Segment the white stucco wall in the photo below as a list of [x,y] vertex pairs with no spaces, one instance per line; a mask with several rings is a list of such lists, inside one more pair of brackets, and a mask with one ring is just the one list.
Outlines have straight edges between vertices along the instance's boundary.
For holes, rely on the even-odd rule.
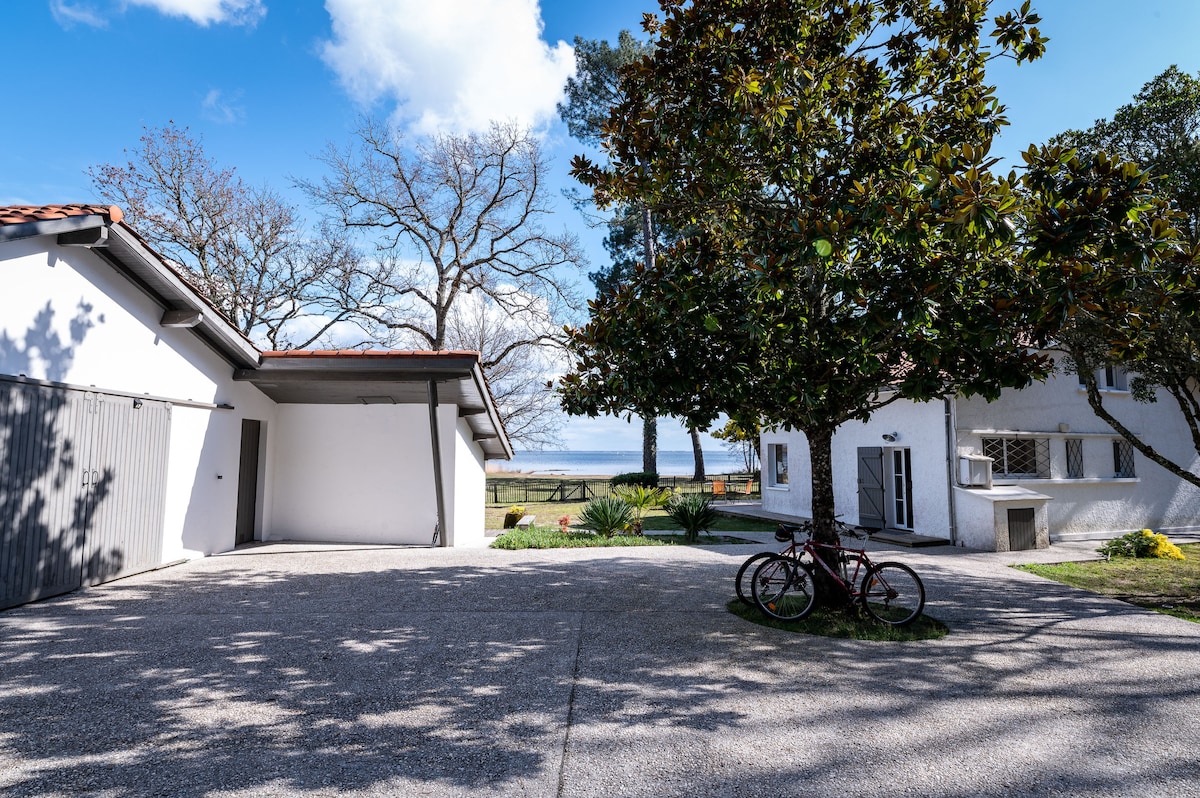
[[448,511],[451,516],[451,536],[448,540],[449,545],[457,547],[485,547],[491,542],[485,535],[485,525],[486,475],[482,449],[473,440],[473,434],[465,419],[450,419],[456,421],[453,438],[454,444],[453,466],[446,481],[453,484],[453,500]]
[[[173,407],[164,540],[164,561],[227,550],[234,545],[241,419],[254,418],[270,423],[275,405],[251,385],[232,381],[232,366],[186,329],[161,328],[162,309],[88,249],[57,246],[50,237],[0,243],[0,372],[114,391],[149,394],[168,399],[233,405],[234,411]],[[269,507],[269,494],[259,500]]]
[[[272,522],[267,539],[430,545],[437,516],[428,410],[426,405],[279,405],[272,440]],[[469,426],[457,420],[457,406],[441,404],[438,417],[443,460],[447,543],[458,547],[483,543],[484,474],[479,446],[470,440]]]
[[[896,402],[877,411],[868,422],[851,422],[838,427],[833,440],[833,473],[836,511],[846,523],[858,524],[858,472],[857,449],[861,447],[884,447],[885,462],[892,447],[911,449],[912,469],[914,531],[919,534],[950,539],[947,483],[944,404],[938,401],[926,403]],[[768,511],[798,517],[809,517],[811,513],[811,482],[807,439],[802,433],[787,431],[763,432],[761,443],[764,461],[763,492],[763,508]],[[775,443],[788,444],[789,483],[786,488],[769,486],[768,481],[768,446]],[[895,443],[884,442],[883,433],[899,433]]]
[[[1112,442],[1116,434],[1092,412],[1075,374],[1060,374],[1046,383],[1033,385],[1020,391],[1006,390],[997,401],[959,400],[956,406],[959,451],[966,453],[980,453],[982,430],[1016,431],[1050,439],[1050,478],[1009,481],[1053,497],[1047,506],[1051,538],[1076,537],[1107,537],[1146,527],[1165,532],[1200,529],[1200,492],[1135,451],[1135,479],[1114,479]],[[1165,456],[1197,472],[1200,464],[1174,400],[1164,394],[1154,403],[1137,403],[1128,392],[1106,391],[1105,407]],[[1078,437],[1083,439],[1084,480],[1066,478],[1066,439]]]

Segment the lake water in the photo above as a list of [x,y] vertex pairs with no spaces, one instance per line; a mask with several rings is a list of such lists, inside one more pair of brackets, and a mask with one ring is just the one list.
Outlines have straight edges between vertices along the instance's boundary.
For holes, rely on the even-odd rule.
[[[533,472],[537,474],[557,474],[610,476],[622,473],[642,471],[642,454],[640,450],[625,451],[517,451],[512,461],[489,461],[489,468],[513,472]],[[659,474],[666,476],[691,476],[694,472],[694,459],[692,450],[659,450],[657,459]],[[705,471],[710,474],[737,473],[745,469],[741,456],[722,450],[704,450]]]

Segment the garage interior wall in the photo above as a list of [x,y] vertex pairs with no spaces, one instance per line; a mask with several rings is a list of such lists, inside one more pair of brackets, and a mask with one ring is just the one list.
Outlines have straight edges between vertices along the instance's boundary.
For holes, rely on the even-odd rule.
[[436,509],[427,405],[321,405],[279,404],[269,447],[272,451],[272,521],[267,532],[268,539],[368,543],[430,544],[436,519]]

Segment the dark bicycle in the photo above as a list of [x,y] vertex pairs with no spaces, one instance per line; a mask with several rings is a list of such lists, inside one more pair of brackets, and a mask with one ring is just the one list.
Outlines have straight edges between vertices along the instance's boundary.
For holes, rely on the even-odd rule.
[[[841,546],[841,534],[857,538],[866,536],[861,530],[836,521],[835,544],[818,543],[812,540],[812,523],[798,525],[781,524],[776,533],[777,540],[791,543],[784,554],[772,554],[757,566],[751,579],[751,592],[754,603],[767,615],[782,620],[799,620],[810,614],[817,604],[818,582],[815,569],[820,568],[830,577],[823,583],[835,585],[853,601],[857,601],[872,618],[891,626],[905,626],[915,621],[923,611],[925,596],[923,582],[909,566],[896,562],[872,563],[865,550]],[[797,543],[796,533],[805,533],[805,539]]]

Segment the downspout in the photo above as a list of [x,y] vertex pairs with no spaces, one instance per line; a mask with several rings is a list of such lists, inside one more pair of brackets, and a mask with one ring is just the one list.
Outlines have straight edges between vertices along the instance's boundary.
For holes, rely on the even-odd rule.
[[955,464],[957,456],[957,438],[954,399],[947,395],[944,399],[944,408],[946,449],[949,528],[951,545],[957,545],[956,497],[955,490],[957,479]]
[[434,473],[437,519],[432,542],[433,546],[446,546],[445,525],[445,509],[441,449],[437,415],[438,401],[437,382],[431,378],[428,382],[428,401]]

